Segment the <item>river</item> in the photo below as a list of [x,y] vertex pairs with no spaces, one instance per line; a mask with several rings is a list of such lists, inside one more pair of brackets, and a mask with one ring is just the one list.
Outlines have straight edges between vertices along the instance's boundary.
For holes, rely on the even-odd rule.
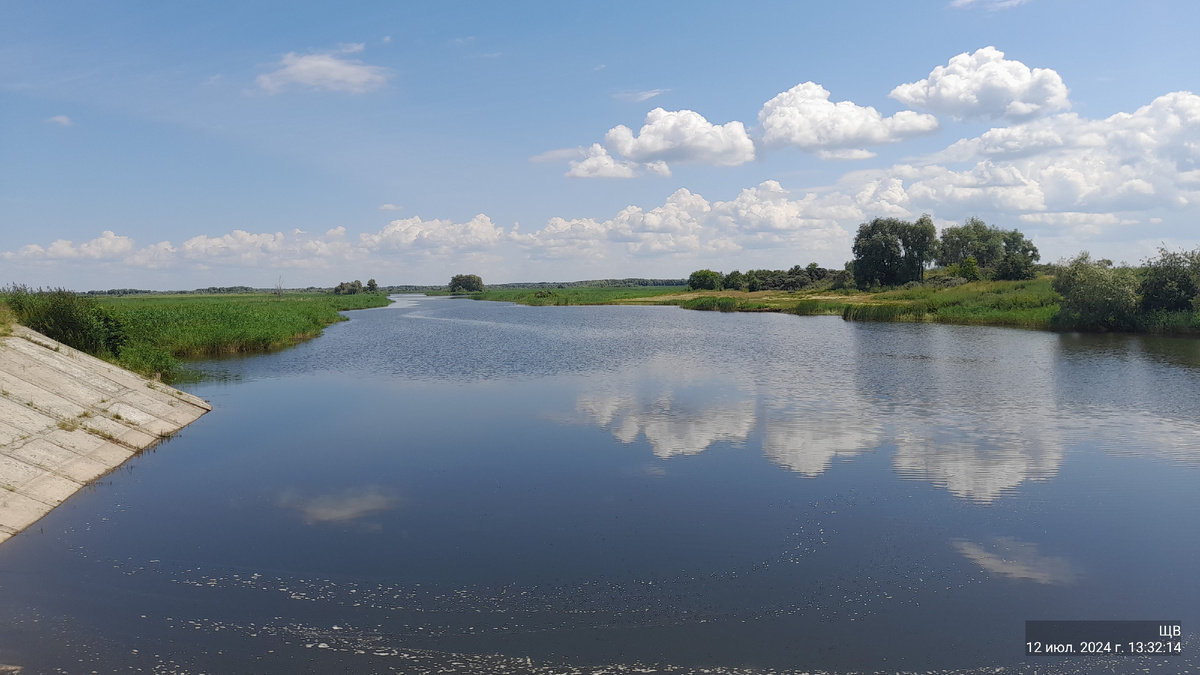
[[[942,672],[1180,672],[1194,670],[1200,611],[1200,340],[1138,336],[1084,335],[928,324],[852,323],[833,317],[696,312],[670,307],[532,307],[401,295],[391,307],[353,312],[318,339],[272,354],[201,362],[210,378],[184,388],[212,402],[215,411],[77,495],[0,549],[0,661],[38,673],[600,672],[651,664],[663,672]],[[1025,656],[1025,621],[1049,619],[1182,620],[1185,644],[1181,656]]]

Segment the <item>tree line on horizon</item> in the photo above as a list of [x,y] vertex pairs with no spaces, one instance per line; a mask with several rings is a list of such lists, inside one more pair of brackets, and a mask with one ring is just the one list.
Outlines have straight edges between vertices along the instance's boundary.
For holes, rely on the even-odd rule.
[[[939,234],[929,215],[922,215],[915,223],[894,218],[876,218],[859,226],[852,247],[854,258],[841,270],[828,270],[814,263],[802,268],[798,265],[786,271],[752,270],[744,274],[736,270],[727,274],[707,269],[694,271],[687,282],[692,290],[800,290],[818,285],[831,290],[854,287],[865,292],[921,285],[949,288],[976,280],[1017,281],[1036,279],[1040,272],[1053,275],[1052,287],[1061,297],[1058,326],[1077,330],[1195,332],[1200,328],[1200,249],[1176,252],[1161,247],[1157,256],[1143,261],[1141,266],[1117,265],[1106,259],[1094,259],[1086,252],[1054,265],[1037,265],[1041,255],[1033,242],[1017,229],[1005,230],[971,216],[960,226],[945,227]],[[926,271],[938,269],[936,277],[926,280]]]

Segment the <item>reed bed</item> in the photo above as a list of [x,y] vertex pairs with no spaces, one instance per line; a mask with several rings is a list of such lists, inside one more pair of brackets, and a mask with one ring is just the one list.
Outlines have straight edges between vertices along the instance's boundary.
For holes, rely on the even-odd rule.
[[751,301],[739,298],[726,296],[701,296],[696,298],[681,300],[673,303],[684,309],[704,311],[736,312],[779,311],[778,309],[764,303]]
[[849,303],[838,301],[832,301],[821,299],[805,299],[798,302],[791,312],[803,316],[826,315],[834,315],[841,316],[849,305]]

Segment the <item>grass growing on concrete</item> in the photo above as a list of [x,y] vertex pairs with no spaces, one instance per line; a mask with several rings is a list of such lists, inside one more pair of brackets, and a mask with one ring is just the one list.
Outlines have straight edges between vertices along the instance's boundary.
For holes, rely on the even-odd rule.
[[7,304],[0,302],[0,337],[8,336],[12,334],[12,325],[17,322],[17,318],[14,312],[9,308]]

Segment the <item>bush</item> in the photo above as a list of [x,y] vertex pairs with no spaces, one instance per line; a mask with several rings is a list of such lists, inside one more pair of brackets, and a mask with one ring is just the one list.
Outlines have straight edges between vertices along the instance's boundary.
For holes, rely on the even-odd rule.
[[125,326],[118,318],[91,298],[79,295],[66,289],[59,289],[32,291],[26,287],[15,285],[5,290],[8,304],[20,323],[59,342],[93,355],[116,357],[126,340]]
[[932,278],[925,283],[926,286],[936,288],[951,288],[968,283],[968,280],[960,276],[949,275]]
[[341,282],[333,289],[333,293],[337,295],[351,295],[361,293],[365,290],[360,280],[356,280],[352,282]]
[[1159,258],[1145,261],[1144,276],[1139,288],[1142,298],[1142,309],[1146,311],[1160,310],[1171,311],[1183,311],[1191,309],[1200,292],[1200,249],[1191,253],[1170,251],[1164,248],[1159,248]]
[[1129,330],[1135,326],[1139,304],[1137,293],[1138,282],[1134,270],[1127,267],[1114,267],[1110,260],[1092,260],[1088,252],[1084,252],[1062,265],[1053,283],[1053,289],[1061,295],[1059,322],[1066,327],[1088,330]]
[[968,281],[978,281],[983,277],[976,260],[973,256],[969,256],[960,263],[949,265],[946,269],[947,274],[952,277],[958,277]]

